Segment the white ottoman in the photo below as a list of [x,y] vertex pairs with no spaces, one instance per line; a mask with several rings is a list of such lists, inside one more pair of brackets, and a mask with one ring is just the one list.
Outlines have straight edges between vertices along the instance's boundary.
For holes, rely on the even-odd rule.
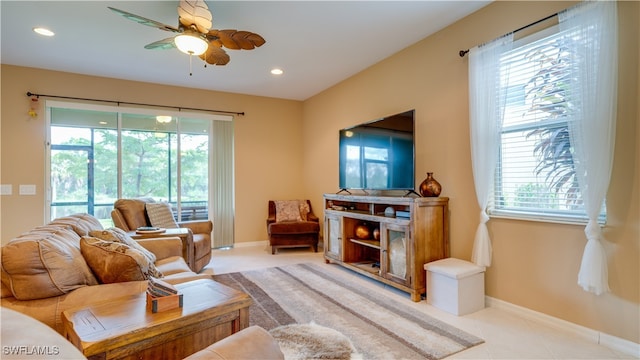
[[424,268],[427,272],[426,283],[427,291],[426,298],[428,303],[432,305],[455,315],[465,315],[479,310],[485,308],[484,277],[485,268],[466,261],[454,258],[447,258],[440,260],[431,262],[424,265]]

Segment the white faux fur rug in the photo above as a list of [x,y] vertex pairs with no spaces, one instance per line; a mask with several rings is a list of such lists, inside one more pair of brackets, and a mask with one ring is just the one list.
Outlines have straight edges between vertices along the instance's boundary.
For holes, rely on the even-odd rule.
[[271,335],[276,339],[280,346],[281,350],[285,356],[285,360],[331,359],[336,360],[348,360],[361,359],[360,355],[356,353],[356,349],[348,338],[341,333],[333,329],[321,326],[312,322],[309,324],[298,324],[286,325],[270,330]]

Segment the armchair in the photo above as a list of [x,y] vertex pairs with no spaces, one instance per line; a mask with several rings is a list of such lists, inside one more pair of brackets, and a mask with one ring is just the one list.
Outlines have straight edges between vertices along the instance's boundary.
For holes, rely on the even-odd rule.
[[275,254],[278,248],[287,247],[311,247],[315,253],[317,249],[320,228],[318,216],[314,215],[309,200],[288,200],[284,201],[268,201],[268,217],[266,221],[267,228],[272,254]]
[[[210,220],[200,220],[196,221],[188,221],[176,222],[180,228],[187,228],[189,232],[188,236],[183,241],[183,256],[188,265],[193,271],[198,272],[211,261],[211,249],[212,245],[211,234],[214,226]],[[118,199],[114,204],[114,208],[111,213],[112,220],[115,226],[127,232],[133,232],[140,227],[152,226],[146,211],[146,204],[156,202],[152,199],[146,198],[138,198],[134,199]]]

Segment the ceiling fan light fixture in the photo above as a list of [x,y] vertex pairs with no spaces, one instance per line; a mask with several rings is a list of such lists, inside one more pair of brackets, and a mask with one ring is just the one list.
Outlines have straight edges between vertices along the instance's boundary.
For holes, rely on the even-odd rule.
[[156,121],[160,123],[168,123],[172,121],[172,117],[171,116],[163,115],[159,115],[157,116],[156,117]]
[[173,33],[173,36],[145,45],[144,49],[168,49],[177,48],[182,52],[189,55],[190,76],[192,74],[191,70],[193,55],[200,57],[206,64],[219,65],[225,65],[230,62],[230,57],[222,48],[249,50],[262,46],[266,41],[258,34],[247,31],[228,29],[224,30],[212,29],[212,15],[205,1],[201,0],[182,0],[177,8],[179,25],[175,27],[121,10],[111,7],[107,8],[129,20],[148,26]]
[[198,56],[202,54],[206,51],[208,47],[208,43],[203,39],[199,36],[194,34],[185,32],[185,33],[178,35],[174,38],[174,42],[177,48],[185,54],[194,55]]

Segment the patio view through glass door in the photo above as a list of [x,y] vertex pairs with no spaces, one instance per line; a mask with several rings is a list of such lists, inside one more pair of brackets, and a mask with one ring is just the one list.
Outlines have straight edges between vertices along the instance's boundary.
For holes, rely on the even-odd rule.
[[56,160],[54,167],[56,176],[52,178],[51,187],[52,204],[56,204],[52,208],[52,217],[59,217],[60,209],[65,213],[71,213],[88,212],[88,208],[93,208],[95,213],[94,193],[89,191],[93,184],[92,148],[88,146],[68,144],[70,145],[52,145],[51,152],[51,158]]
[[156,201],[166,201],[172,205],[176,221],[209,219],[210,155],[211,120],[171,117],[170,121],[160,122],[154,114],[119,112],[72,107],[50,107],[49,190],[49,219],[83,211],[97,217],[105,227],[112,226],[110,213],[117,198],[152,198]]

